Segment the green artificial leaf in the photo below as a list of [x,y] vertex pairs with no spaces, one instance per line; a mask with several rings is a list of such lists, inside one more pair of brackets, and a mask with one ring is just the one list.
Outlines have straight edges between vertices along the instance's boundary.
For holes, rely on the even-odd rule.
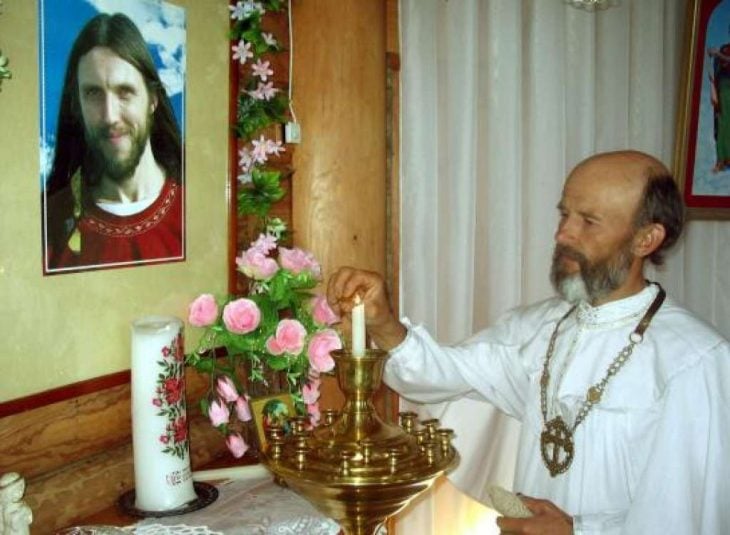
[[257,215],[262,218],[268,213],[273,203],[277,202],[283,198],[285,194],[285,190],[281,185],[281,172],[274,170],[266,170],[259,168],[254,168],[252,172],[252,183],[249,187],[241,188],[238,194],[238,213],[241,215]]
[[[289,104],[288,97],[282,92],[277,93],[274,97],[268,100],[261,100],[253,98],[248,92],[242,92],[239,98],[236,123],[234,129],[238,137],[247,140],[252,139],[257,132],[274,123],[282,123],[286,121],[286,114]],[[249,90],[255,89],[256,81],[252,79]]]
[[289,366],[289,358],[283,355],[276,356],[270,356],[267,360],[267,364],[272,370],[279,371],[286,370]]

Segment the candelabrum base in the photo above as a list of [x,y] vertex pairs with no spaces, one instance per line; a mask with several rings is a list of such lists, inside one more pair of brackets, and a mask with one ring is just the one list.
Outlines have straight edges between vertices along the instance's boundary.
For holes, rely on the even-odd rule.
[[381,421],[370,400],[380,386],[387,353],[369,349],[364,357],[354,357],[347,351],[333,352],[339,385],[346,399],[342,411],[325,411],[323,425],[313,431],[306,430],[306,419],[294,419],[292,435],[284,436],[282,427],[270,428],[267,445],[262,454],[262,461],[279,479],[308,500],[322,513],[338,522],[347,535],[368,535],[376,533],[378,527],[431,485],[436,478],[458,465],[458,455],[451,443],[453,431],[439,428],[437,419],[417,422],[415,413],[400,413],[400,427]]

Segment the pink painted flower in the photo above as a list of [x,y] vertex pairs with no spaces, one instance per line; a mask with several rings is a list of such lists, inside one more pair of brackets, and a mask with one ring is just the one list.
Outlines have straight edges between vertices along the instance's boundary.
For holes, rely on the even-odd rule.
[[239,398],[239,394],[235,385],[230,377],[226,376],[222,376],[218,378],[216,385],[216,391],[218,394],[225,402],[230,403],[234,402]]
[[309,417],[311,425],[315,427],[320,423],[321,415],[318,403],[307,404],[307,410]]
[[259,77],[262,81],[266,82],[269,76],[272,76],[274,72],[270,67],[270,61],[263,61],[259,58],[256,63],[251,66],[252,72],[254,76]]
[[285,352],[295,356],[300,354],[303,349],[306,336],[306,329],[298,320],[284,319],[278,323],[275,336],[268,339],[266,343],[267,348],[272,354],[277,355]]
[[181,400],[185,386],[184,377],[171,377],[164,380],[163,387],[164,385],[164,391],[165,401],[170,405],[176,404]]
[[249,447],[239,433],[233,433],[228,435],[226,439],[226,445],[235,458],[239,458],[243,456],[249,448]]
[[237,417],[240,421],[245,422],[251,421],[252,417],[248,401],[244,396],[240,396],[235,403],[235,409]]
[[230,411],[227,405],[222,400],[216,399],[210,405],[208,411],[208,416],[213,426],[217,427],[220,425],[229,423],[230,417]]
[[233,60],[239,60],[240,64],[245,64],[247,59],[253,57],[253,53],[251,50],[251,43],[245,42],[243,40],[239,40],[239,42],[230,49],[233,51]]
[[311,253],[298,248],[289,249],[284,247],[279,247],[279,260],[283,268],[287,269],[293,273],[298,274],[304,271],[310,271],[315,278],[319,279],[321,274],[321,269],[319,264]]
[[169,437],[166,435],[161,435],[159,438],[160,442],[164,444],[167,444],[169,441]]
[[236,258],[236,263],[239,270],[249,277],[255,280],[267,280],[274,276],[278,270],[279,266],[274,259],[270,258],[265,254],[259,250],[251,248],[242,253],[241,256]]
[[325,296],[320,295],[312,299],[312,315],[315,322],[321,325],[329,326],[336,323],[340,320],[339,316],[333,311],[329,305]]
[[309,382],[302,387],[302,397],[305,404],[311,404],[316,403],[320,396],[320,389],[321,381],[318,379]]
[[188,320],[190,324],[196,327],[206,327],[213,324],[216,320],[218,316],[218,306],[212,294],[202,294],[193,301],[189,307],[189,315]]
[[342,343],[339,337],[335,331],[331,329],[325,329],[325,330],[315,333],[310,340],[307,353],[310,361],[311,366],[319,372],[327,372],[334,368],[334,360],[330,354],[331,350],[342,349]]
[[246,334],[255,330],[259,325],[261,318],[261,313],[255,302],[246,298],[240,298],[229,303],[224,307],[223,314],[223,320],[226,327],[230,332],[237,334]]
[[187,421],[185,416],[179,416],[173,424],[173,439],[175,443],[179,443],[183,442],[187,439],[188,433]]

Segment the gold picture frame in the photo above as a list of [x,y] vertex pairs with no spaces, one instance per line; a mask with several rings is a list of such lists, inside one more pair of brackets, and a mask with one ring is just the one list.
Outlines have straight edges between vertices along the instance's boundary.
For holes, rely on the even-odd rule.
[[688,5],[683,74],[678,108],[674,163],[674,172],[687,209],[687,216],[691,219],[730,219],[730,4],[717,0],[689,0]]
[[250,405],[255,427],[256,436],[261,452],[265,449],[267,442],[266,432],[272,417],[280,423],[284,425],[284,431],[285,435],[291,432],[290,426],[286,419],[296,416],[296,411],[293,397],[287,393],[280,393],[250,400]]

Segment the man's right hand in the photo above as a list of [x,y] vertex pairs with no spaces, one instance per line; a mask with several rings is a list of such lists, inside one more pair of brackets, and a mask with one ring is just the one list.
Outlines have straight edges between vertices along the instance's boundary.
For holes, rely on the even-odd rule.
[[355,295],[359,295],[364,303],[365,309],[367,331],[379,348],[387,351],[399,345],[405,338],[407,331],[394,315],[388,297],[385,282],[378,273],[347,267],[341,267],[328,279],[327,298],[331,308],[345,320],[349,322],[350,313],[354,304]]

